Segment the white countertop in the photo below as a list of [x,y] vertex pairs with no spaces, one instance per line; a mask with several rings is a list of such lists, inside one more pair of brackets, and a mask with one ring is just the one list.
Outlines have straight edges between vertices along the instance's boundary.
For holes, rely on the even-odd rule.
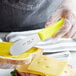
[[71,53],[72,57],[71,62],[70,62],[72,65],[75,71],[76,71],[76,52],[73,52]]

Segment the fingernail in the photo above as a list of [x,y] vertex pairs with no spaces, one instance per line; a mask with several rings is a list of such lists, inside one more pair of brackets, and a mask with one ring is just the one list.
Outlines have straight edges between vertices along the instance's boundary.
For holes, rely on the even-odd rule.
[[63,18],[60,18],[56,21],[59,21]]

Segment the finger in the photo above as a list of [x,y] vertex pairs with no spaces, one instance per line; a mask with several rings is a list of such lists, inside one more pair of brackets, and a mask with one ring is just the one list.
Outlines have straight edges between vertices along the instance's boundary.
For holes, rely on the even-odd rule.
[[71,38],[76,38],[76,32],[75,32]]
[[49,21],[44,25],[47,26],[51,25],[55,22],[60,18],[61,18],[61,10],[60,9],[58,10],[54,13],[53,14],[49,19]]
[[57,34],[53,36],[53,38],[57,38],[55,37],[59,38],[63,37],[71,28],[71,26],[72,26],[70,22],[66,19],[62,27],[58,32]]
[[60,32],[57,33],[55,37],[59,36],[58,37],[64,36],[62,37],[67,37],[67,32],[69,35],[70,33],[68,33],[71,28],[72,28],[72,25],[75,25],[75,16],[72,12],[65,10],[63,12],[63,18],[65,15],[66,19],[64,25],[60,31]]
[[75,14],[74,14],[70,11],[66,17],[71,24],[72,25],[70,30],[68,31],[67,32],[64,36],[64,37],[68,37],[71,38],[72,36],[76,31],[76,24],[75,26],[76,22],[75,20],[76,18]]
[[[61,15],[62,18],[65,18],[65,21],[62,27],[59,32],[55,35],[54,34],[53,38],[57,37],[60,38],[66,34],[71,28],[72,25],[70,21],[68,20],[70,19],[69,15],[71,14],[72,15],[69,11],[68,9],[63,9]],[[71,15],[71,17],[72,17],[72,16]]]
[[66,18],[70,12],[71,11],[67,8],[63,8],[61,15],[62,18]]
[[71,29],[67,34],[67,35],[69,38],[73,38],[72,37],[76,31],[76,29],[73,25]]
[[72,35],[73,25],[70,30],[63,36],[63,38],[66,37],[67,38],[71,38],[71,37],[73,34]]

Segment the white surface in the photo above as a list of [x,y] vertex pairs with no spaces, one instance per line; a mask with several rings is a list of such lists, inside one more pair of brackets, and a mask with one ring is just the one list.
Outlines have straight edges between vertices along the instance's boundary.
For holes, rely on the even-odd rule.
[[73,51],[71,60],[70,64],[72,64],[73,68],[75,71],[76,73],[76,52],[74,52]]
[[13,69],[4,69],[6,70],[0,69],[0,76],[11,76],[10,73],[12,70]]
[[[69,63],[72,64],[74,70],[76,71],[76,52],[73,52],[71,56],[70,61]],[[11,76],[10,73],[13,69],[3,69],[5,70],[1,69],[0,70],[0,76]],[[61,56],[60,58],[62,59]],[[50,55],[49,54],[49,56],[50,56]],[[64,58],[63,57],[63,59],[64,59]]]

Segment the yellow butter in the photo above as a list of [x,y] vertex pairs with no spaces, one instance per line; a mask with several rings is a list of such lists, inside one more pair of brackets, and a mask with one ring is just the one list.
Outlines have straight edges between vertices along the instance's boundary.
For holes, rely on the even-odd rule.
[[18,59],[23,58],[25,58],[29,56],[31,54],[40,50],[37,49],[39,48],[33,47],[25,52],[25,53],[15,56],[12,56],[10,53],[10,47],[14,44],[11,42],[0,42],[0,56],[8,57],[13,58],[20,58]]
[[60,76],[64,70],[67,64],[67,62],[65,61],[58,60],[53,58],[42,55],[42,56],[39,57],[33,60],[31,64],[29,65],[28,70],[39,72],[43,73],[44,75],[53,76]]

